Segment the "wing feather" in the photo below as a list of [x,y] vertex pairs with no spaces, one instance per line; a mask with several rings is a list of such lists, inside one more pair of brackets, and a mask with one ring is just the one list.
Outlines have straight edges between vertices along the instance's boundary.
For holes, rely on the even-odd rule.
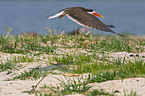
[[[58,17],[64,14],[64,11],[61,11],[56,14],[52,16],[47,17],[48,19],[52,19]],[[62,17],[63,17],[64,16],[62,16]]]
[[121,36],[125,36],[120,34],[119,34],[108,28],[108,26],[106,25],[95,16],[90,14],[86,12],[82,9],[81,8],[75,9],[70,9],[72,8],[65,10],[65,12],[70,19],[83,26],[88,27],[90,28],[99,30],[109,32],[114,33]]

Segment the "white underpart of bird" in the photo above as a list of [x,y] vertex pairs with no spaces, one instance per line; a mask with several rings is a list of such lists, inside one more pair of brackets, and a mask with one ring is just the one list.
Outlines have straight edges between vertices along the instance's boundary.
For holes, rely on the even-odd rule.
[[73,18],[67,14],[66,16],[73,21],[77,23],[82,26],[86,27],[87,26],[81,23],[77,20]]

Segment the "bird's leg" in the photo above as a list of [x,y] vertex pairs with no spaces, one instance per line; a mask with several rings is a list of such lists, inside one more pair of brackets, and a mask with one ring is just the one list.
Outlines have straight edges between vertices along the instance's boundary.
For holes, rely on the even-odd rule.
[[75,34],[75,38],[76,40],[77,30],[77,25],[76,23]]
[[63,14],[59,16],[59,19],[65,16],[67,14]]
[[[77,25],[76,23],[75,34],[75,42],[76,44],[76,40],[77,30]],[[76,47],[77,49],[77,44]]]

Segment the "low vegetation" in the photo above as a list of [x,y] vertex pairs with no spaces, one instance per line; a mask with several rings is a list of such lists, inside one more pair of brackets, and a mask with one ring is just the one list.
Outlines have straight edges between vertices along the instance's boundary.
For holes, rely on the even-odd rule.
[[[63,33],[59,34],[52,35],[53,32],[47,28],[49,34],[43,35],[30,35],[28,34],[11,36],[7,36],[0,35],[0,51],[4,53],[17,54],[21,54],[21,56],[14,56],[5,60],[0,60],[0,72],[5,71],[11,70],[16,71],[14,70],[19,70],[18,64],[25,63],[37,62],[44,61],[46,64],[59,66],[59,68],[57,67],[52,68],[51,71],[52,74],[58,74],[52,71],[54,70],[58,70],[63,73],[79,74],[79,76],[84,76],[80,74],[90,74],[86,78],[82,77],[75,77],[71,80],[66,77],[67,81],[66,83],[60,79],[56,78],[57,80],[62,82],[58,87],[50,86],[44,86],[41,91],[37,90],[35,94],[37,95],[41,95],[45,93],[46,96],[70,94],[79,93],[83,94],[87,96],[101,95],[105,95],[114,96],[114,95],[103,90],[99,90],[87,91],[92,87],[87,85],[90,83],[98,82],[98,83],[110,80],[115,80],[127,78],[144,77],[145,73],[145,63],[143,59],[141,59],[145,57],[138,57],[138,59],[132,60],[127,56],[121,57],[115,58],[117,57],[111,57],[109,54],[113,52],[119,52],[138,53],[145,52],[145,39],[141,38],[134,40],[127,38],[116,36],[106,36],[94,35],[90,33],[77,35],[67,35]],[[12,80],[21,79],[19,80],[31,79],[35,80],[46,75],[49,71],[39,70],[39,67],[35,68],[28,71],[25,71],[11,79],[7,80]],[[49,88],[50,89],[47,94],[44,90]],[[130,94],[136,94],[135,92]]]

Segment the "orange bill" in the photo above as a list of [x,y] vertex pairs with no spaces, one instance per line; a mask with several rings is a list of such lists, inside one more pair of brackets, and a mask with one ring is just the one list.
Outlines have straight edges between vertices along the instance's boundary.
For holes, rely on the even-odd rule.
[[93,15],[104,18],[103,16],[96,12],[94,12]]

